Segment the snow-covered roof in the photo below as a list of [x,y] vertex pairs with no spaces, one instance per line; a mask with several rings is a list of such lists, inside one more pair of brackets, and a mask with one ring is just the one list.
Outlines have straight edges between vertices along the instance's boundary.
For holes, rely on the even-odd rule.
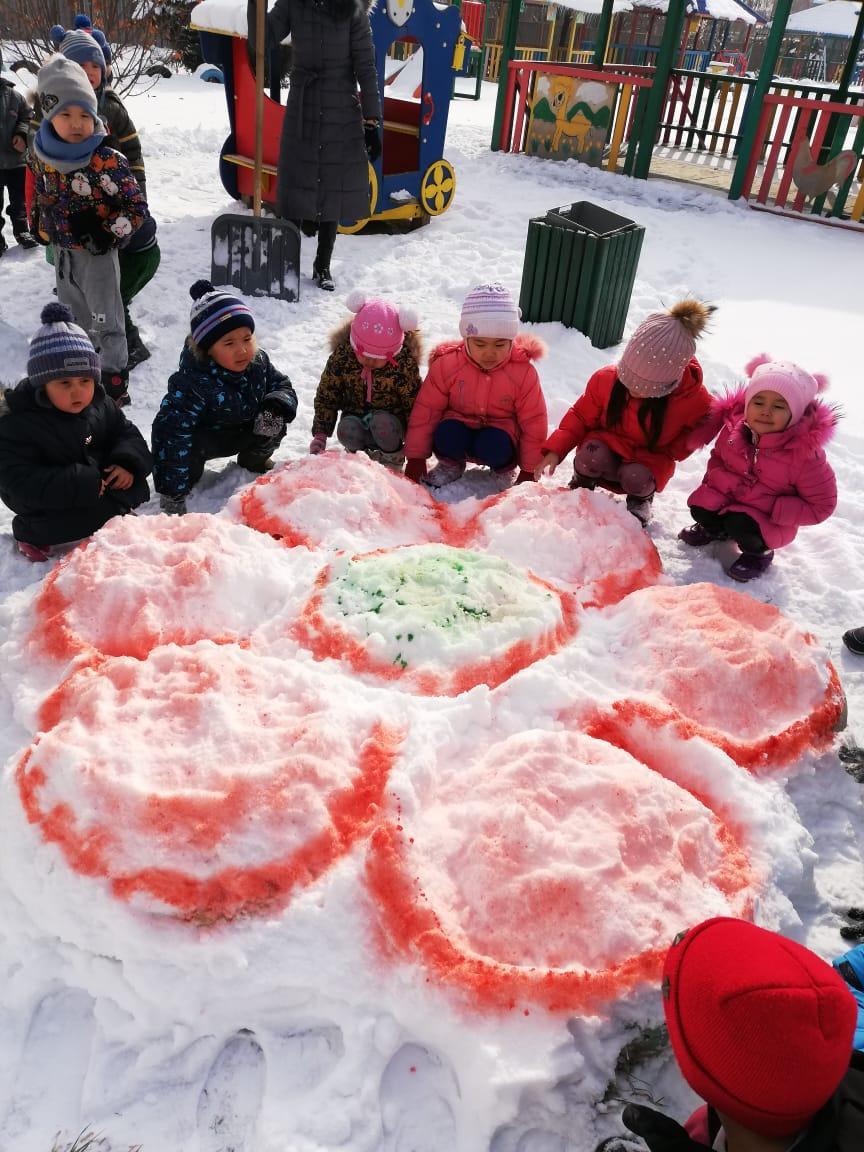
[[[706,16],[717,20],[740,21],[749,24],[759,23],[759,18],[750,8],[736,0],[691,0],[688,9],[689,14]],[[647,8],[665,12],[668,8],[668,0],[640,0],[632,6],[642,8]]]
[[853,36],[861,11],[861,3],[856,0],[827,0],[827,2],[791,15],[785,27],[788,32],[801,32],[848,38]]
[[[587,14],[596,15],[602,11],[604,0],[555,0],[556,6]],[[632,0],[613,0],[613,12],[628,11],[636,6]]]
[[[210,31],[246,37],[247,33],[247,11],[246,0],[204,0],[191,10],[190,25],[199,30]],[[274,4],[276,0],[267,0],[268,11]]]

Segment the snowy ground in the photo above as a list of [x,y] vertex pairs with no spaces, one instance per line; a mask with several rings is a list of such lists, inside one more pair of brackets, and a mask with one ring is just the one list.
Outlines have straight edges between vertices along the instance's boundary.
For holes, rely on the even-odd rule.
[[[452,105],[446,152],[460,184],[447,214],[412,234],[339,237],[334,259],[335,295],[316,291],[306,250],[301,303],[255,302],[259,342],[296,383],[301,408],[278,459],[301,461],[309,444],[313,390],[352,287],[414,305],[428,345],[455,335],[461,298],[476,281],[499,278],[518,293],[527,218],[569,201],[588,198],[647,226],[628,326],[690,292],[719,306],[700,355],[712,390],[723,390],[750,356],[764,350],[826,373],[846,414],[830,453],[841,487],[837,514],[780,553],[771,572],[739,599],[714,554],[689,552],[675,539],[706,458],[688,460],[659,500],[649,542],[605,497],[580,494],[581,528],[571,498],[550,490],[506,496],[472,515],[492,490],[480,472],[454,487],[447,510],[375,468],[328,457],[294,466],[250,495],[237,465],[211,466],[190,502],[191,511],[225,516],[123,523],[50,576],[13,553],[8,510],[0,509],[0,754],[6,763],[0,855],[0,957],[5,988],[0,1016],[0,1147],[39,1152],[91,1125],[119,1149],[392,1152],[589,1152],[615,1125],[619,1101],[651,1086],[680,1115],[689,1101],[667,1057],[615,1076],[619,1049],[661,1018],[655,959],[676,929],[709,913],[750,911],[829,957],[842,950],[836,913],[862,898],[860,786],[842,771],[835,749],[803,751],[790,734],[797,720],[819,713],[833,660],[849,703],[847,742],[864,742],[864,665],[840,645],[843,629],[864,623],[864,401],[860,387],[860,251],[855,234],[761,215],[696,189],[489,152],[494,92]],[[154,357],[132,375],[133,417],[146,434],[188,329],[188,285],[209,271],[209,223],[229,205],[216,170],[227,121],[222,88],[177,76],[128,102],[141,132],[164,263],[133,309]],[[9,385],[25,370],[26,344],[54,282],[41,254],[12,249],[0,262],[0,364]],[[594,350],[582,335],[551,324],[536,327],[549,348],[540,373],[555,423],[612,350]],[[379,614],[386,581],[408,589],[425,639],[417,670],[403,650],[412,613]],[[485,632],[455,629],[430,590],[430,572],[467,583],[461,607]],[[358,552],[411,543],[402,562],[334,557],[332,545]],[[758,743],[781,733],[787,745],[779,763],[758,767]],[[302,780],[287,779],[278,753],[287,745],[304,749]],[[306,544],[289,550],[254,530],[274,521]],[[213,864],[238,869],[213,895]],[[490,642],[517,661],[483,664]],[[555,974],[542,994],[526,965]],[[254,763],[248,793],[230,769]],[[373,615],[382,622],[368,650],[361,644]],[[569,958],[591,976],[574,990]],[[465,571],[452,547],[468,543],[473,555]],[[733,848],[715,840],[718,821],[732,831]],[[612,701],[638,702],[615,718]],[[464,955],[493,960],[460,967]]]

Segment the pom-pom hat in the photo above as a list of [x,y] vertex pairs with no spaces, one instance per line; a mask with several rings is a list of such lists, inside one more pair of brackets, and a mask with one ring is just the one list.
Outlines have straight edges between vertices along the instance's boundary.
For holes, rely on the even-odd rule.
[[29,349],[27,368],[28,377],[34,387],[40,388],[52,380],[74,377],[91,377],[97,384],[101,379],[100,359],[87,333],[75,323],[71,310],[66,305],[53,301],[44,307],[41,314],[42,325],[32,338]]
[[58,51],[68,59],[82,65],[86,63],[94,63],[101,69],[103,80],[105,76],[106,63],[102,49],[94,36],[83,30],[74,30],[66,33],[59,44]]
[[766,1137],[787,1137],[802,1130],[838,1088],[849,1064],[857,1012],[849,987],[831,967],[800,944],[744,921],[723,917],[709,919],[678,937],[666,955],[663,984],[664,1010],[671,1044],[684,1079],[708,1104],[750,1130]]
[[774,391],[781,395],[788,403],[791,413],[790,426],[799,420],[808,406],[828,385],[827,377],[810,373],[793,362],[774,360],[766,354],[761,354],[746,364],[745,373],[749,378],[745,392],[745,406],[760,391]]
[[352,292],[346,299],[347,308],[355,314],[350,330],[350,343],[356,354],[389,360],[396,356],[402,347],[405,331],[414,331],[418,326],[418,315],[410,308],[402,307],[398,309],[393,305],[375,297],[367,299],[362,292]]
[[473,337],[514,340],[518,333],[520,316],[520,310],[509,292],[502,284],[495,282],[476,286],[466,297],[462,307],[459,330],[462,337],[466,339]]
[[37,92],[44,119],[50,122],[60,112],[71,106],[79,106],[96,121],[97,117],[97,99],[96,94],[86,74],[79,64],[61,54],[53,55],[40,69],[37,78]]
[[667,311],[649,315],[631,336],[617,364],[617,376],[631,395],[641,398],[654,398],[669,395],[681,382],[685,368],[695,354],[696,342],[714,309],[695,299],[688,299],[680,302]]
[[191,338],[200,349],[206,352],[215,343],[234,329],[244,327],[254,332],[255,322],[251,312],[243,300],[227,292],[216,289],[208,280],[199,280],[193,284],[189,291],[194,302],[190,314],[190,326]]

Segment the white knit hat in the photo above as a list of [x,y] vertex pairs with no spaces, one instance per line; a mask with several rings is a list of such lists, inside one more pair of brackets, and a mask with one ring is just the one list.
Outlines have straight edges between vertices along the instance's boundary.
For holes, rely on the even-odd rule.
[[475,337],[513,340],[517,336],[521,313],[508,290],[498,282],[476,286],[466,297],[462,307],[459,331],[463,338]]

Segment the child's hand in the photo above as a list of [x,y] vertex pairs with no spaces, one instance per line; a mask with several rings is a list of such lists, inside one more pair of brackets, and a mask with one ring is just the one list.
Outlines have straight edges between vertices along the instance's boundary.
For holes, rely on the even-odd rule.
[[12,146],[15,151],[22,154],[26,148],[26,142],[25,138],[19,135],[15,135],[12,139]]
[[326,448],[327,438],[323,433],[317,433],[311,440],[309,448],[309,453],[313,455],[317,455],[323,452]]
[[561,459],[556,453],[547,453],[534,472],[534,480],[539,481],[543,475],[552,475]]
[[134,478],[133,474],[121,466],[117,465],[113,465],[104,470],[103,491],[107,488],[112,488],[120,490],[125,490],[131,487],[134,482]]

